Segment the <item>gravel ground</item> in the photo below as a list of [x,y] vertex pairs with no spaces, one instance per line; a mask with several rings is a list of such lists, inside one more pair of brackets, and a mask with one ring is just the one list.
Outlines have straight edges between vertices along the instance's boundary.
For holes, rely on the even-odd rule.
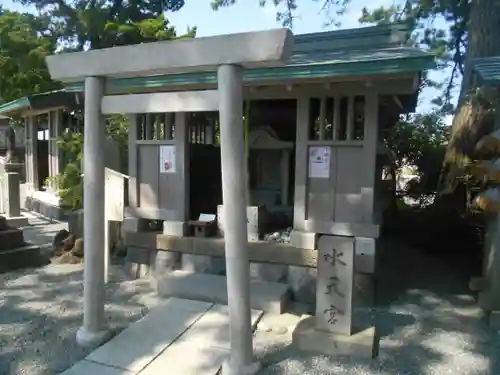
[[[76,346],[75,335],[82,321],[83,264],[76,265],[50,265],[37,269],[29,269],[0,274],[0,375],[53,375],[64,370],[87,355],[91,350]],[[147,281],[127,281],[121,267],[115,265],[110,267],[110,278],[106,290],[106,316],[112,329],[118,330],[141,318],[159,301]],[[44,218],[32,216],[28,227],[23,228],[25,240],[37,244],[50,251],[50,244],[58,230],[67,229],[67,224],[48,220]]]
[[[35,270],[3,274],[0,278],[0,375],[53,375],[62,371],[87,355],[91,350],[78,347],[75,341],[76,332],[82,321],[82,305],[83,279],[82,265],[51,265]],[[158,299],[146,281],[126,281],[120,267],[112,266],[110,280],[106,288],[106,296],[108,303],[106,307],[106,316],[112,328],[118,330],[139,319],[147,313],[149,309],[158,303]]]
[[428,300],[428,305],[423,308],[411,303],[407,304],[395,305],[389,309],[377,309],[363,311],[376,325],[381,338],[379,359],[373,360],[344,357],[313,356],[298,352],[291,347],[291,330],[281,335],[263,330],[256,331],[256,349],[264,364],[264,368],[259,375],[317,375],[321,374],[350,375],[477,375],[493,375],[500,374],[500,340],[497,333],[487,329],[480,320],[480,313],[475,307],[461,307],[455,310],[453,306],[469,305],[469,299],[451,301],[423,291],[414,291],[407,296],[409,300]]
[[[259,327],[255,340],[256,350],[264,365],[260,375],[389,375],[500,375],[500,338],[499,333],[486,327],[473,297],[467,294],[466,282],[454,275],[450,267],[412,249],[403,248],[390,243],[381,255],[384,261],[380,268],[382,277],[379,283],[379,307],[372,309],[358,309],[355,321],[370,322],[375,325],[380,336],[380,353],[378,359],[371,360],[349,357],[331,357],[299,353],[291,347],[291,329],[281,335]],[[387,256],[394,253],[395,249],[401,251],[402,256],[392,260]],[[400,285],[406,285],[410,288],[403,292]]]
[[[294,318],[265,316],[259,325],[254,342],[256,353],[263,365],[260,375],[440,375],[500,375],[500,338],[498,332],[488,329],[481,320],[481,314],[462,279],[456,276],[448,266],[414,250],[392,243],[381,247],[377,300],[377,309],[357,309],[355,321],[375,323],[380,337],[380,354],[377,360],[342,357],[315,356],[295,351],[290,344]],[[53,375],[64,370],[87,355],[91,350],[76,346],[75,335],[82,321],[82,265],[50,265],[39,269],[19,271],[0,275],[0,375]],[[112,266],[110,281],[106,288],[107,304],[106,315],[111,326],[118,330],[141,318],[159,301],[146,281],[127,281],[119,266]],[[43,244],[64,224],[48,224],[43,221],[25,231],[30,240]]]

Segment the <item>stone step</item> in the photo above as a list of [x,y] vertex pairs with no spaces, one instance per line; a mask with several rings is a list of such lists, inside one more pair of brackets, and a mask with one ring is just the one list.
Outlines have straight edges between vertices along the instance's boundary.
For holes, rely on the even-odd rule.
[[[184,271],[174,271],[160,277],[157,283],[157,288],[158,294],[162,297],[175,297],[227,305],[228,301],[226,280],[225,276],[197,273],[192,273]],[[250,300],[251,308],[261,310],[267,313],[282,314],[290,297],[289,286],[281,283],[252,280],[250,288]]]
[[46,260],[41,254],[40,246],[28,244],[12,249],[0,251],[0,272],[4,272],[22,268],[38,267],[45,264]]
[[86,360],[104,365],[129,371],[132,375],[142,371],[155,358],[175,341],[211,308],[213,304],[205,302],[184,300],[175,298],[171,298],[151,310],[147,315],[137,322],[132,324],[112,339],[91,353]]
[[13,249],[24,246],[25,245],[22,231],[16,228],[8,228],[0,231],[0,252],[3,252],[4,250]]
[[[214,305],[198,320],[177,340],[150,363],[144,370],[140,372],[140,375],[155,375],[159,374],[178,375],[217,375],[224,362],[229,359],[230,355],[229,320],[229,315],[228,306]],[[263,311],[251,310],[252,327],[254,330],[263,313]]]
[[[116,336],[91,353],[83,360],[77,363],[60,375],[138,375],[155,375],[159,374],[178,375],[217,375],[224,361],[230,357],[229,326],[229,314],[228,307],[205,302],[174,298],[170,298],[154,308],[138,322],[132,324]],[[254,330],[263,315],[262,311],[251,310],[252,326]]]

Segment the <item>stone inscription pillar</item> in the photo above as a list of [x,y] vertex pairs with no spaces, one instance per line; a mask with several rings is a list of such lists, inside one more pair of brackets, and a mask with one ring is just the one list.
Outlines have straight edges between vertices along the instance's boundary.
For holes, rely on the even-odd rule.
[[354,238],[335,236],[322,236],[320,240],[318,259],[318,273],[316,297],[316,329],[321,330],[348,335],[352,335],[352,309],[354,282]]

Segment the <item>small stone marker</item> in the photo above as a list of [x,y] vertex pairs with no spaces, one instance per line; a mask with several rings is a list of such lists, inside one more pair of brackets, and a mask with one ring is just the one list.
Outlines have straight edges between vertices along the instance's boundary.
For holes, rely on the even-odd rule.
[[354,259],[355,255],[354,244],[354,238],[335,236],[321,236],[318,245],[318,273],[316,297],[316,328],[320,330],[348,335],[352,335],[352,305],[354,282]]

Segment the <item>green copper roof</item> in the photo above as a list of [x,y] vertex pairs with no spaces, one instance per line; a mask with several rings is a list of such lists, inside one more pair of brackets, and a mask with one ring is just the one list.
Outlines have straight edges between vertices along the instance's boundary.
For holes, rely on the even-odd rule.
[[[274,81],[278,82],[289,79],[297,79],[339,77],[378,74],[394,74],[408,72],[416,72],[435,67],[432,59],[428,55],[406,56],[402,58],[397,56],[389,58],[375,60],[373,56],[380,55],[381,51],[377,50],[371,57],[363,53],[367,58],[362,60],[332,60],[324,56],[308,63],[291,65],[279,68],[257,69],[244,71],[244,82],[249,83],[263,81]],[[118,91],[130,89],[151,88],[173,85],[215,84],[217,81],[215,72],[201,72],[199,73],[189,73],[118,79],[110,79],[107,83],[107,90]],[[83,91],[83,83],[76,83],[65,86],[68,91]],[[402,55],[406,52],[402,48],[384,52],[392,52]]]
[[30,108],[35,110],[60,106],[73,107],[76,105],[76,101],[75,94],[63,89],[64,90],[57,90],[48,92],[29,95],[0,105],[0,118],[2,114],[7,115],[21,111]]
[[475,71],[478,75],[481,81],[485,84],[500,85],[500,56],[496,56],[494,57],[482,58],[478,58],[473,60],[473,66]]
[[[244,71],[244,83],[252,83],[262,81],[274,81],[278,82],[289,79],[322,78],[377,74],[394,74],[408,72],[417,72],[435,67],[433,56],[416,48],[405,46],[409,35],[408,28],[403,23],[370,27],[299,35],[295,36],[294,51],[287,65],[283,67],[252,69]],[[154,76],[113,79],[107,80],[107,89],[113,92],[125,91],[129,89],[148,89],[166,86],[185,86],[201,84],[216,84],[216,72],[197,72]],[[75,83],[66,85],[67,91],[83,91],[83,83]]]
[[[263,82],[279,82],[292,79],[329,78],[353,76],[418,72],[435,67],[434,57],[425,52],[407,45],[409,30],[405,24],[391,24],[362,28],[299,35],[295,35],[294,51],[287,64],[282,67],[251,69],[245,71],[243,76],[245,84]],[[141,77],[108,79],[105,86],[108,92],[126,92],[131,89],[142,90],[172,86],[188,86],[203,84],[217,84],[216,72],[203,72],[187,73]],[[28,96],[0,106],[0,113],[8,114],[30,107],[46,108],[52,106],[66,105],[70,106],[74,105],[75,97],[70,95],[71,92],[82,92],[84,88],[83,81],[66,85],[66,90]]]

